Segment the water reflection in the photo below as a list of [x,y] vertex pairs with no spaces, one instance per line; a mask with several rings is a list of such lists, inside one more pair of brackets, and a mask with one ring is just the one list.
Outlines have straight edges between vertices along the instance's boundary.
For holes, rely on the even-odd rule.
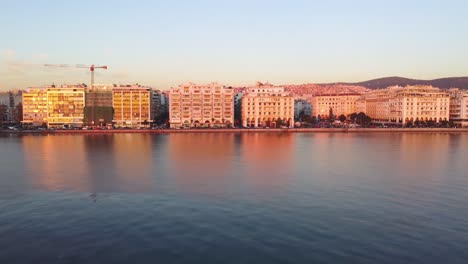
[[25,165],[27,169],[27,175],[33,187],[46,190],[70,190],[95,193],[96,192],[114,192],[118,191],[133,192],[147,191],[151,189],[152,174],[152,160],[151,136],[147,135],[133,137],[127,135],[49,135],[47,136],[28,136],[22,137],[22,142]]
[[248,187],[252,188],[256,191],[263,192],[268,192],[277,191],[286,186],[288,179],[295,175],[295,159],[304,157],[296,157],[296,155],[303,155],[301,151],[295,152],[296,145],[294,140],[295,134],[286,133],[282,134],[272,133],[264,134],[250,133],[241,135],[241,144],[242,148],[241,157],[242,167],[240,168],[243,181],[247,184]]
[[46,190],[69,189],[73,189],[83,191],[89,190],[90,186],[89,180],[88,161],[86,155],[84,137],[80,136],[75,137],[62,135],[58,136],[50,135],[45,136],[27,136],[21,137],[24,157],[24,164],[26,168],[26,175],[33,187]]
[[231,175],[236,174],[236,170],[233,167],[238,159],[235,149],[235,139],[239,135],[231,134],[208,133],[206,134],[175,134],[169,135],[166,160],[170,173],[173,177],[173,182],[180,191],[192,193],[219,194],[226,192],[230,186]]

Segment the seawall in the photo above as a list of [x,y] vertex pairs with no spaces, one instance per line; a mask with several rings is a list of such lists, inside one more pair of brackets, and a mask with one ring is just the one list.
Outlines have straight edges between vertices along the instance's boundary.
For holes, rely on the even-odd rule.
[[100,130],[8,130],[0,130],[0,134],[104,134],[127,133],[142,133],[157,134],[180,133],[380,133],[384,132],[389,133],[456,133],[468,133],[468,128],[292,128],[288,129],[154,129],[122,129]]

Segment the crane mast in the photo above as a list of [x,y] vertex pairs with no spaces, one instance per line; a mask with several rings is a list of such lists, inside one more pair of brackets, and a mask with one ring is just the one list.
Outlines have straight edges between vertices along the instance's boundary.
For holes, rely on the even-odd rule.
[[66,64],[44,64],[45,67],[66,68],[84,68],[88,69],[91,73],[91,90],[92,94],[91,111],[91,126],[94,126],[95,110],[95,97],[96,97],[94,85],[94,75],[95,69],[102,69],[107,70],[108,66],[105,65],[101,66],[97,66],[93,64],[92,65],[74,64],[76,65]]

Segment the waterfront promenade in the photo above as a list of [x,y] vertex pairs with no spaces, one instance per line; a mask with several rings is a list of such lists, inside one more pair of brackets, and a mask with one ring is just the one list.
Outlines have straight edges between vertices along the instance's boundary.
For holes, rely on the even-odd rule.
[[0,134],[103,134],[126,133],[147,133],[156,134],[179,133],[370,133],[380,132],[395,133],[412,133],[417,132],[432,133],[436,132],[437,133],[443,132],[444,133],[468,133],[468,128],[287,128],[281,129],[276,129],[121,129],[99,130],[16,130],[6,129],[0,130]]

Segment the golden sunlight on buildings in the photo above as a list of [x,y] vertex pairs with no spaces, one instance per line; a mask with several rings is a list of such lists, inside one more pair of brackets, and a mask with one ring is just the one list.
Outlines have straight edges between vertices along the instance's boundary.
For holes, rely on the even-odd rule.
[[25,125],[41,126],[42,124],[47,123],[47,90],[43,88],[30,88],[23,92],[22,96],[23,104],[23,119],[22,123]]
[[44,122],[49,127],[80,127],[83,125],[84,117],[85,95],[84,86],[80,85],[70,85],[58,87],[52,86],[33,88],[26,90],[23,94],[23,125],[41,126]]
[[137,85],[129,85],[125,86],[118,86],[113,88],[113,98],[114,116],[113,121],[116,127],[129,127],[133,128],[148,127],[153,121],[151,118],[151,88]]
[[83,125],[84,117],[85,95],[84,87],[79,85],[75,86],[65,86],[58,88],[47,88],[47,119],[49,127],[68,126],[80,127]]
[[384,89],[375,90],[362,96],[358,101],[357,106],[357,110],[365,113],[375,120],[405,123],[419,121],[432,121],[437,122],[449,120],[449,116],[450,98],[448,93],[431,86],[407,86],[405,87],[395,86]]
[[255,87],[249,88],[242,97],[241,109],[242,123],[243,127],[279,127],[283,126],[292,127],[294,126],[294,98],[289,92],[285,92],[284,88],[272,85],[268,83],[265,84],[258,82]]
[[170,107],[170,124],[171,128],[190,127],[231,127],[234,121],[234,93],[232,88],[228,88],[217,83],[213,83],[206,85],[197,85],[192,83],[188,83],[175,88],[171,88],[169,97]]
[[356,112],[356,102],[360,95],[361,94],[331,94],[327,95],[318,95],[312,97],[312,116],[324,118],[330,116],[330,108],[333,115],[336,116],[344,115],[346,116]]

